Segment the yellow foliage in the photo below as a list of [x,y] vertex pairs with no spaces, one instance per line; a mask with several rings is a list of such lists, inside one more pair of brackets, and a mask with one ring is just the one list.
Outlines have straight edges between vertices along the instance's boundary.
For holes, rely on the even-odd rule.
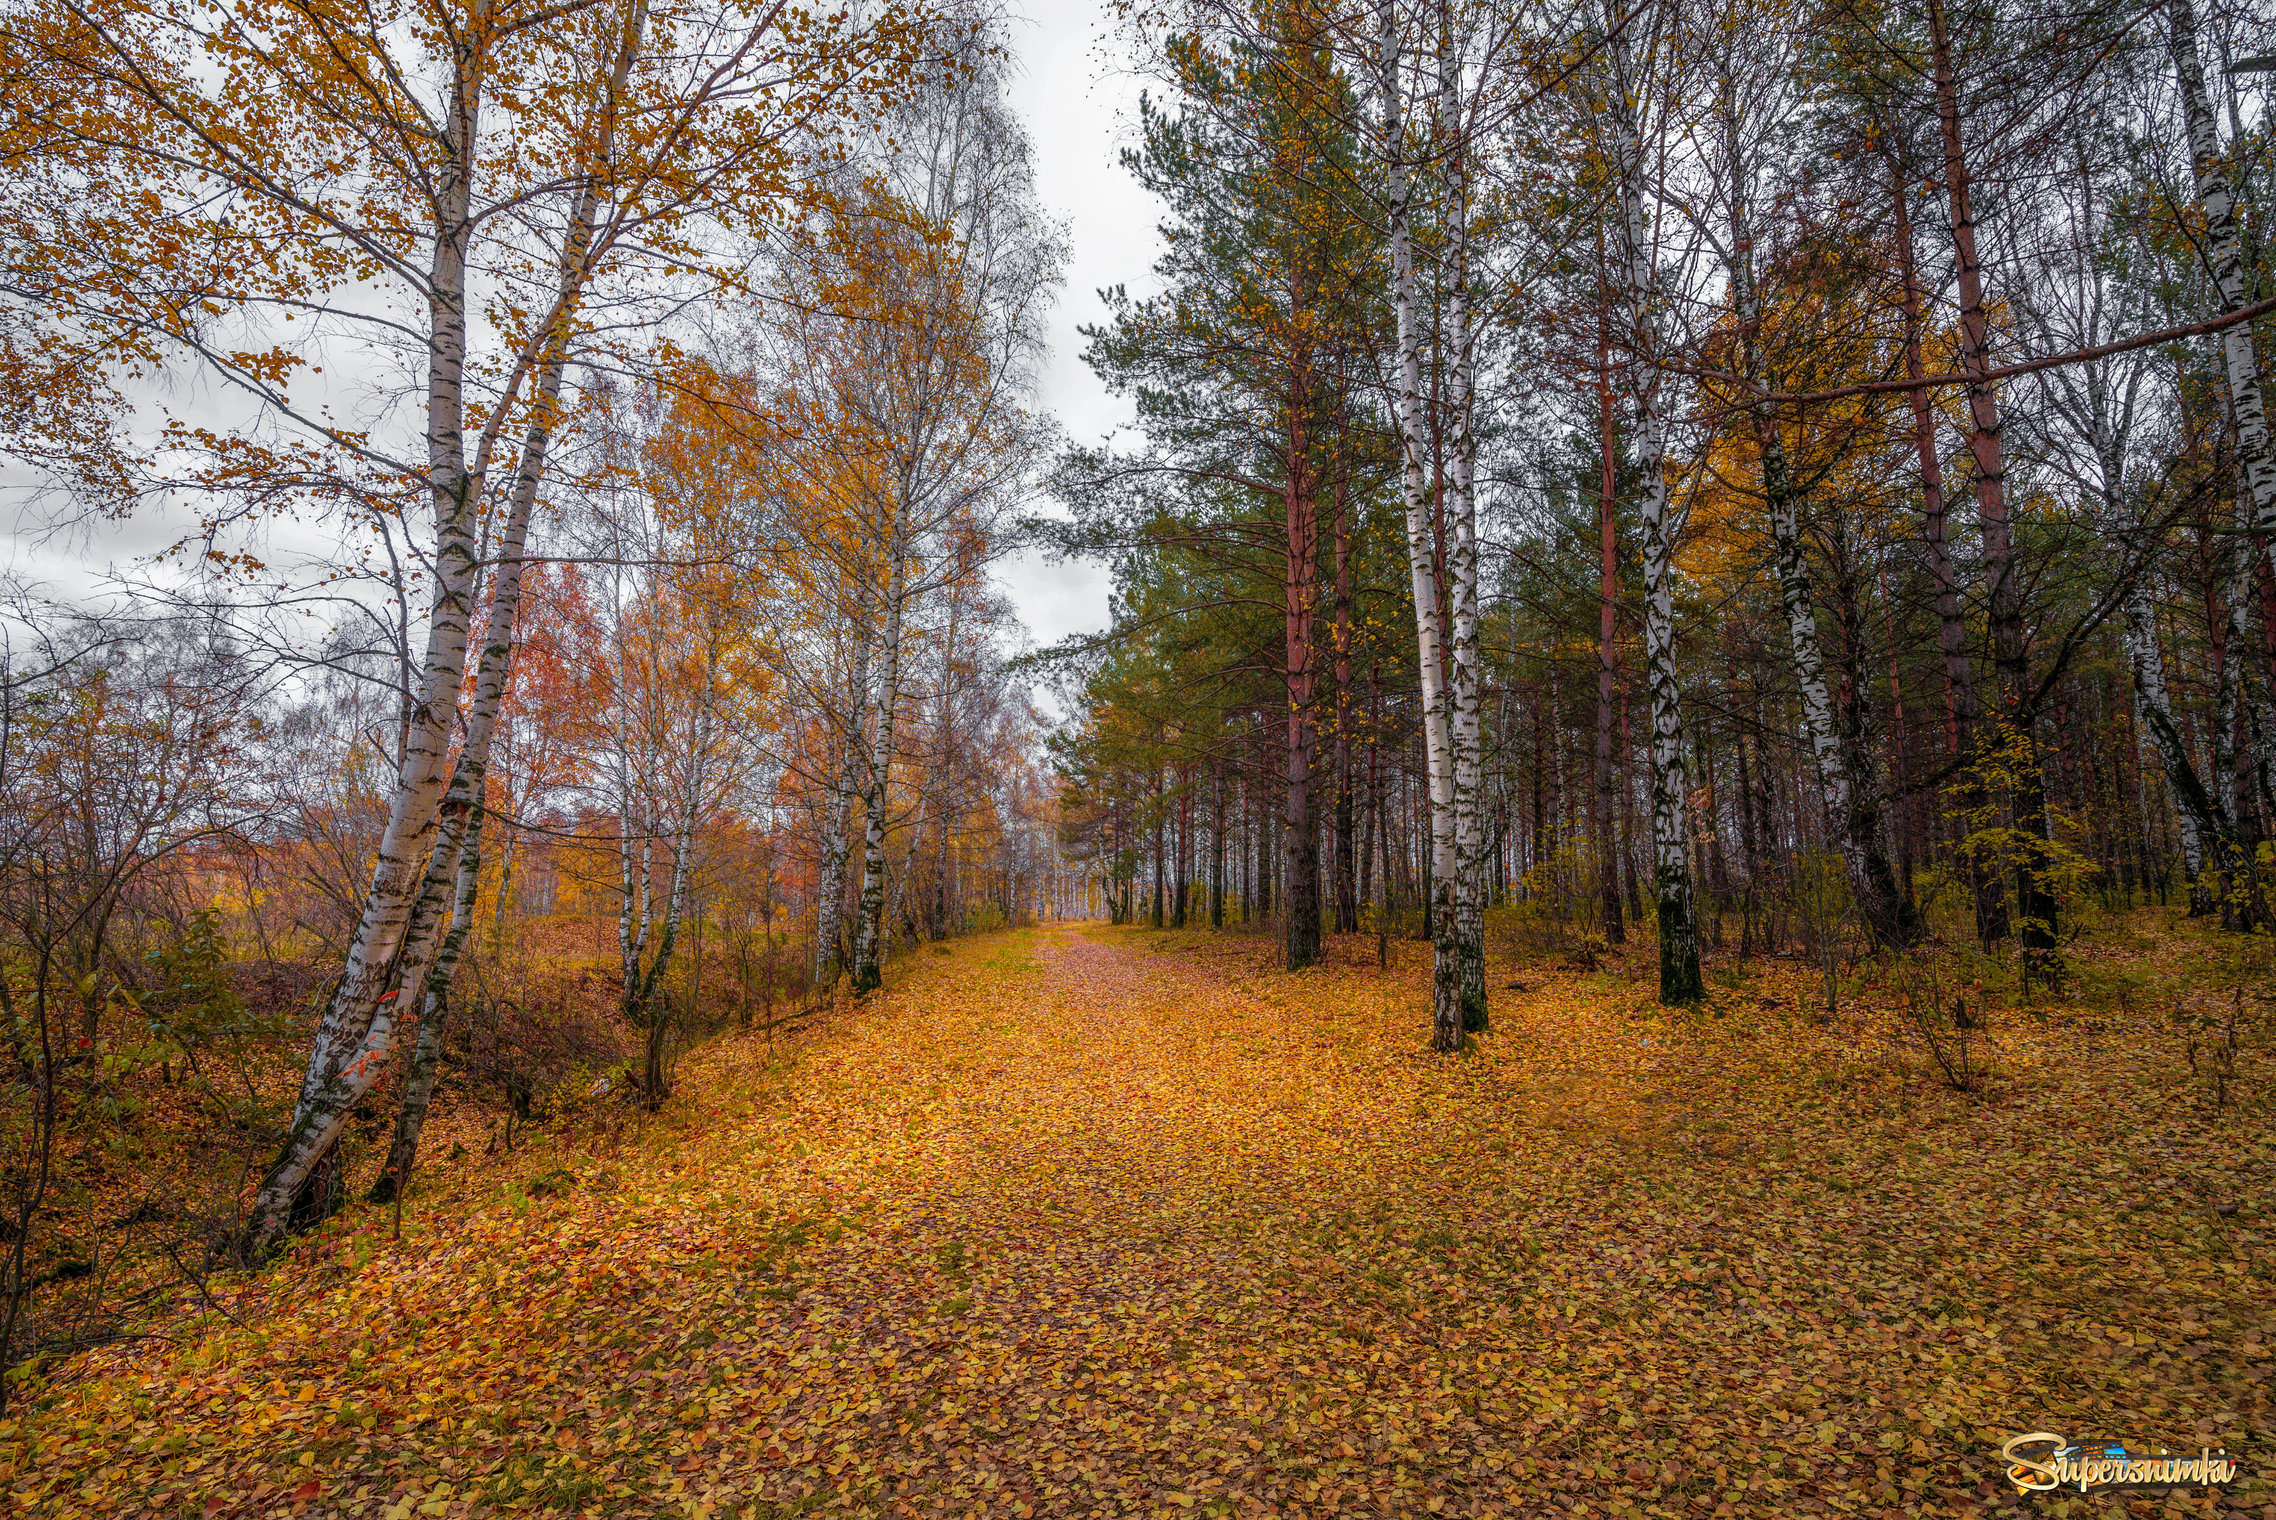
[[680,1106],[632,1145],[530,1154],[459,1201],[414,1197],[405,1244],[388,1246],[377,1217],[352,1218],[269,1280],[218,1289],[230,1315],[103,1351],[0,1429],[0,1473],[22,1515],[467,1512],[879,1514],[1533,1513],[1549,1493],[1621,1514],[1951,1513],[1954,1494],[1990,1493],[1999,1441],[2025,1429],[2107,1431],[2181,1447],[2247,1439],[2276,1317],[2256,1239],[2272,1208],[2266,1135],[2211,1127],[2171,1100],[2171,1062],[2150,1042],[2080,1060],[2063,1032],[2006,1016],[1985,1032],[2007,1085],[1980,1101],[1937,1089],[1867,1025],[1784,1022],[1801,984],[1761,979],[1705,1016],[1671,1019],[1626,975],[1527,972],[1529,991],[1497,997],[1495,1031],[1462,1059],[1418,1055],[1427,947],[1406,944],[1388,973],[1357,940],[1298,977],[1268,971],[1259,941],[1070,927],[966,941],[835,1024],[786,1068],[760,1043],[726,1043],[689,1058]]

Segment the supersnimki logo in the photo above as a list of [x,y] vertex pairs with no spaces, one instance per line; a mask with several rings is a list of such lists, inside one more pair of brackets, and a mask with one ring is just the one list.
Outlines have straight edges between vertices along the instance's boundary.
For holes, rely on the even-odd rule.
[[2115,1442],[2072,1443],[2056,1433],[2036,1432],[2012,1437],[2000,1449],[2006,1477],[2021,1495],[2074,1487],[2080,1493],[2123,1489],[2205,1487],[2226,1484],[2237,1475],[2237,1462],[2222,1449],[2202,1448],[2197,1454],[2150,1453]]

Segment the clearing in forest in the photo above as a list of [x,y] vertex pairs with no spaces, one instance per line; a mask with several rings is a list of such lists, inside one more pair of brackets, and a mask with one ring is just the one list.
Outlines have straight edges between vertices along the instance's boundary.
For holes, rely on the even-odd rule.
[[22,1515],[212,1516],[1373,1514],[1946,1515],[2004,1506],[1997,1442],[2034,1428],[2244,1452],[2245,1479],[2184,1509],[2259,1513],[2269,1499],[2272,1139],[2264,1115],[2203,1102],[2172,1038],[2082,1016],[2001,1014],[1990,1034],[2001,1079],[1975,1097],[1948,1092],[1861,1021],[1814,1022],[1754,989],[1671,1019],[1625,976],[1498,969],[1494,1032],[1457,1059],[1422,1052],[1427,946],[1377,971],[1371,942],[1337,941],[1333,963],[1292,977],[1269,968],[1264,940],[1077,926],[997,935],[923,957],[905,979],[791,1053],[731,1040],[689,1058],[672,1111],[642,1134],[547,1145],[477,1179],[479,1198],[417,1197],[403,1244],[361,1212],[267,1276],[222,1292],[220,1314],[90,1359],[0,1427],[0,1481]]

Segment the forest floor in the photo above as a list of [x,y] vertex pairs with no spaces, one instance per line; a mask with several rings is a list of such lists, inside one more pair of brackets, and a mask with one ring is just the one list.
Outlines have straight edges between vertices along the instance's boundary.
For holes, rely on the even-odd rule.
[[[1494,1030],[1460,1058],[1425,1053],[1427,947],[1336,941],[1329,965],[1284,975],[1264,939],[1070,925],[937,946],[897,984],[794,1048],[730,1039],[690,1055],[668,1112],[638,1132],[559,1134],[447,1191],[416,1192],[400,1243],[383,1212],[358,1210],[263,1276],[216,1286],[212,1313],[85,1358],[0,1421],[0,1490],[24,1516],[901,1515],[1959,1515],[2013,1506],[1995,1454],[2005,1436],[2032,1430],[2241,1453],[2245,1474],[2222,1496],[2130,1501],[2132,1512],[2275,1516],[2276,1127],[2251,1069],[2217,1103],[2164,1014],[2003,1009],[1979,1035],[1997,1074],[1982,1093],[1956,1094],[1872,1013],[1805,1017],[1806,976],[1769,970],[1681,1016],[1651,1003],[1639,952],[1603,973],[1496,964]],[[2119,1500],[2034,1499],[2047,1514],[2112,1512]]]

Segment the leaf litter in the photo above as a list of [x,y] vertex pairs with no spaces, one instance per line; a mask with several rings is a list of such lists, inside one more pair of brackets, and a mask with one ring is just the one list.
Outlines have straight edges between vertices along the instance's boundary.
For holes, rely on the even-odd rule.
[[[1457,1059],[1419,1049],[1427,947],[1404,946],[1389,973],[1354,941],[1305,974],[1275,972],[1262,941],[1081,926],[960,944],[794,1053],[732,1040],[689,1056],[672,1114],[635,1141],[530,1159],[531,1177],[433,1212],[400,1246],[345,1226],[236,1296],[234,1313],[95,1354],[0,1426],[0,1482],[24,1516],[917,1515],[1964,1515],[2013,1506],[1994,1454],[2005,1436],[2036,1428],[2244,1453],[2240,1482],[2164,1512],[2271,1515],[2269,1380],[2276,1319],[2267,1236],[2276,1148],[2263,1114],[2207,1111],[2176,1089],[2173,1053],[2152,1041],[2106,1042],[2087,1060],[2067,1032],[2016,1021],[1996,1033],[2005,1080],[1979,1098],[1942,1091],[1854,1022],[1825,1026],[1756,1007],[1671,1017],[1617,977],[1553,975],[1497,1002],[1494,1031]],[[2046,1514],[2102,1512],[2106,1499],[2036,1499]]]

